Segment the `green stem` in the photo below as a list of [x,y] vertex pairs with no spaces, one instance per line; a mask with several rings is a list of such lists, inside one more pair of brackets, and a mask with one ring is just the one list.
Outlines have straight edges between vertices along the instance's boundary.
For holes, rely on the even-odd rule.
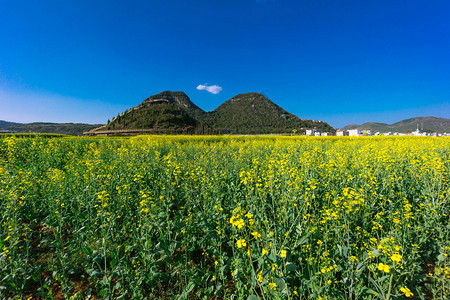
[[387,294],[385,298],[385,300],[389,300],[390,298],[391,291],[392,287],[392,282],[394,274],[392,273],[390,277],[389,288]]

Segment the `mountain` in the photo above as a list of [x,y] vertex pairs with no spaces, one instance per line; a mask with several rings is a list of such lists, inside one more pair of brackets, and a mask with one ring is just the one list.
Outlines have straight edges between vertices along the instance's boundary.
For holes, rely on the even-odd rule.
[[0,120],[0,129],[1,129],[11,126],[21,125],[21,123],[10,122],[2,120]]
[[392,124],[369,122],[367,122],[361,125],[354,124],[345,126],[342,130],[356,129],[357,128],[361,130],[370,130],[373,132],[389,132],[410,133],[418,128],[428,132],[434,132],[439,133],[450,132],[450,119],[429,116],[427,117],[420,117],[412,118],[400,121]]
[[163,92],[146,98],[142,103],[135,107],[126,111],[114,118],[105,125],[93,131],[116,130],[131,130],[144,129],[167,130],[182,130],[188,127],[193,128],[197,127],[200,123],[198,119],[206,113],[193,103],[185,93],[181,92],[175,92],[165,91]]
[[324,131],[333,132],[334,130],[331,126],[324,122],[308,120],[303,120],[285,110],[270,100],[260,93],[247,93],[240,94],[226,101],[209,114],[208,119],[210,124],[217,130],[232,133],[263,134],[264,133],[292,133],[294,129],[300,131],[306,128],[316,128],[320,131]]
[[72,135],[76,136],[81,135],[85,132],[101,126],[101,124],[96,124],[70,123],[52,123],[34,122],[36,123],[21,124],[2,128],[20,133],[30,133],[28,132],[37,133],[52,133]]
[[188,96],[183,92],[177,92],[165,91],[158,94],[151,96],[144,100],[142,104],[147,104],[160,101],[166,101],[166,100],[170,103],[175,104],[183,108],[189,115],[197,117],[202,116],[206,113],[192,102]]
[[195,133],[225,133],[248,134],[281,133],[292,133],[294,129],[300,132],[307,128],[315,128],[320,131],[335,131],[332,127],[325,122],[308,120],[303,120],[281,108],[263,95],[258,93],[248,93],[238,95],[228,100],[211,112],[205,112],[192,102],[186,94],[182,92],[165,91],[149,97],[136,107],[129,109],[115,117],[105,125],[95,129],[91,133],[107,131],[128,131],[151,130],[164,132],[190,130]]

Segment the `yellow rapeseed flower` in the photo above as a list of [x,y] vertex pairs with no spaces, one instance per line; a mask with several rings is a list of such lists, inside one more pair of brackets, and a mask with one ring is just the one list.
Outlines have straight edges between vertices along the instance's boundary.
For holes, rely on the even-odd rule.
[[381,271],[385,271],[383,272],[389,273],[390,269],[390,267],[389,266],[382,263],[379,263],[378,268]]
[[258,275],[258,278],[257,278],[260,283],[262,283],[264,280],[263,276],[260,274],[262,273],[261,271]]
[[242,248],[247,246],[245,239],[241,239],[237,241],[237,246],[238,248]]
[[415,295],[409,290],[410,289],[406,287],[402,287],[401,289],[400,287],[400,291],[404,293],[405,295],[405,297],[410,297]]
[[239,219],[239,220],[233,222],[232,225],[238,227],[238,229],[241,229],[245,224],[244,220],[243,219]]
[[285,250],[281,250],[280,256],[283,258],[286,258],[287,251]]
[[257,239],[259,237],[261,237],[261,234],[255,231],[250,234],[253,235],[254,238]]
[[395,262],[400,262],[402,258],[402,256],[398,254],[395,254],[391,256],[391,260]]

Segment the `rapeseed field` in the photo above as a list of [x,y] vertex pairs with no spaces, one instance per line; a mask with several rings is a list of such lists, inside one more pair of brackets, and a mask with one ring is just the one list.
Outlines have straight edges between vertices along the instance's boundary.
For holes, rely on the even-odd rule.
[[265,136],[144,136],[129,138],[21,138],[9,137],[0,139],[0,299],[174,299],[402,299],[406,298],[445,299],[450,291],[450,185],[450,139],[423,137],[325,137],[321,138]]

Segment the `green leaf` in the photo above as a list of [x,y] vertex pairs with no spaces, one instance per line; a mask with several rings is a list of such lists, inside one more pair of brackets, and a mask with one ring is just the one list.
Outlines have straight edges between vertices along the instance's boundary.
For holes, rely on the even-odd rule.
[[286,271],[289,272],[293,272],[297,270],[298,269],[296,265],[297,264],[291,263],[287,263],[286,266]]
[[91,255],[93,251],[87,246],[82,246],[82,249],[84,253],[88,256],[89,256]]
[[189,297],[188,293],[184,291],[178,298],[178,300],[190,299],[189,298]]
[[116,282],[116,283],[113,288],[113,290],[119,290],[121,287],[122,286],[120,282]]
[[277,290],[282,291],[286,288],[286,285],[284,279],[280,278],[275,278],[272,280],[276,283],[277,287]]
[[372,289],[368,288],[366,289],[367,293],[371,294],[375,296],[377,296],[380,294],[378,293]]
[[185,291],[186,293],[190,293],[195,287],[196,286],[195,282],[191,281],[190,281],[186,287]]
[[357,267],[357,275],[360,276],[363,271],[367,268],[365,265],[361,265],[363,266],[361,268]]
[[110,281],[110,278],[108,276],[104,276],[102,280],[100,281],[103,285],[107,285]]
[[276,262],[277,260],[276,253],[274,249],[271,250],[273,251],[271,251],[269,256],[268,257],[272,262]]
[[294,248],[298,248],[297,247],[304,244],[308,242],[309,240],[308,236],[304,236],[306,237],[301,238],[296,244]]
[[444,261],[447,257],[442,253],[441,252],[438,256],[438,259],[440,262]]
[[96,257],[93,258],[93,261],[100,265],[104,263],[104,259],[102,254],[101,256],[100,252]]
[[249,296],[248,296],[247,300],[258,300],[259,298],[259,297],[253,294]]
[[375,280],[374,280],[370,277],[369,276],[369,281],[371,281],[371,282],[375,287],[376,288],[378,297],[382,300],[384,300],[383,294],[382,290]]
[[117,266],[117,261],[118,260],[114,259],[110,261],[110,264],[111,268],[115,268],[116,264]]
[[251,283],[252,287],[255,287],[257,283],[256,279],[256,275],[254,271],[252,271],[251,279]]
[[262,269],[260,268],[262,267],[264,263],[264,260],[261,256],[258,260],[258,269]]
[[223,286],[221,283],[218,283],[215,289],[214,295],[215,294],[217,296],[221,294]]
[[107,292],[107,290],[106,289],[102,289],[99,293],[99,294],[102,298]]
[[90,269],[86,270],[86,271],[90,277],[97,277],[103,275],[103,274],[104,273],[97,270],[93,269]]
[[167,256],[168,255],[164,255],[156,261],[155,264],[159,264],[157,265],[167,263],[171,261],[171,257]]

